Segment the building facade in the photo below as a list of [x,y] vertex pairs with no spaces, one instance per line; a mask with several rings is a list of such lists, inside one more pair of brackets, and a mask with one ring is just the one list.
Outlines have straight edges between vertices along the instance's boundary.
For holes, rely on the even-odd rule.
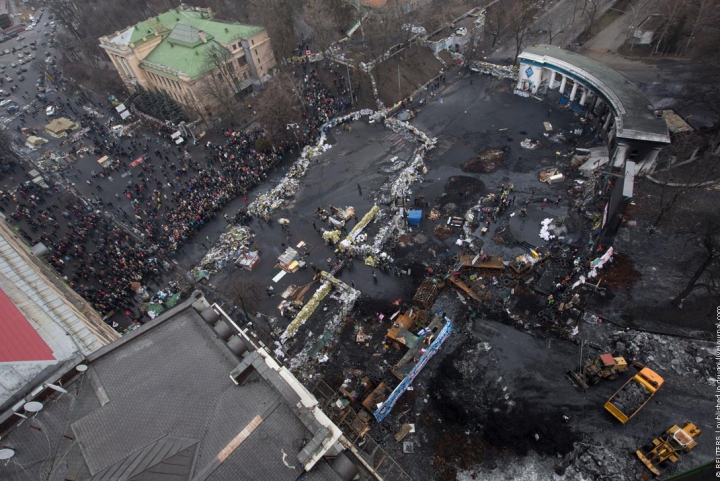
[[583,116],[594,126],[607,143],[612,167],[624,172],[626,162],[632,161],[635,168],[635,175],[642,175],[652,172],[660,150],[671,142],[666,121],[653,109],[650,101],[641,90],[615,71],[583,56],[551,45],[535,45],[526,49],[519,56],[519,75],[516,89],[518,93],[542,95],[558,94],[560,102]]
[[254,26],[216,20],[211,9],[195,8],[182,6],[100,39],[100,47],[106,52],[126,86],[132,91],[137,91],[140,87],[153,90],[162,89],[179,104],[204,116],[216,114],[233,95],[261,83],[276,65],[268,33],[264,27]]

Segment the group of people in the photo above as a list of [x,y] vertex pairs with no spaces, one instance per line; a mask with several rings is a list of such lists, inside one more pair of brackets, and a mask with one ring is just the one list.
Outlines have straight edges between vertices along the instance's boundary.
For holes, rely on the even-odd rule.
[[[74,138],[67,141],[71,153],[77,154],[84,146],[97,156],[108,155],[108,162],[92,170],[88,184],[94,185],[98,192],[84,201],[68,193],[60,193],[58,189],[43,189],[29,181],[13,192],[4,193],[1,206],[19,222],[27,223],[32,234],[22,231],[29,242],[42,241],[50,250],[47,259],[76,291],[91,303],[100,313],[123,312],[134,318],[132,283],[147,284],[150,279],[161,280],[162,268],[168,268],[170,258],[180,249],[232,199],[242,195],[246,202],[249,189],[266,179],[271,172],[296,145],[316,142],[324,123],[347,110],[351,106],[350,92],[342,76],[333,71],[336,94],[323,84],[316,69],[307,74],[296,72],[304,78],[304,122],[293,142],[285,140],[272,142],[261,128],[247,133],[225,128],[217,132],[217,140],[206,141],[203,148],[190,153],[185,146],[172,146],[168,136],[173,132],[162,125],[157,137],[139,134],[127,139],[119,138],[112,128],[115,122],[93,112],[81,112],[68,100],[55,102],[60,108],[72,110],[84,129]],[[127,182],[121,194],[116,193],[113,201],[102,200],[100,182],[109,180]],[[79,167],[65,172],[71,182],[83,173]],[[247,223],[251,220],[244,210],[234,217],[234,221]],[[105,213],[113,214],[116,223]],[[106,108],[113,115],[112,105]]]

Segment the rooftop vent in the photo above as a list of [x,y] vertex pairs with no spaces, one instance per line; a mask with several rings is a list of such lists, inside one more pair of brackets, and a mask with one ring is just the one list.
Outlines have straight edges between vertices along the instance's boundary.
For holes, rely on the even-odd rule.
[[240,357],[247,351],[247,347],[243,340],[237,335],[233,335],[227,342],[228,346],[233,353],[239,357]]
[[213,328],[220,338],[226,341],[232,336],[232,331],[228,325],[224,320],[220,320],[215,323]]
[[200,312],[201,317],[209,324],[215,324],[220,318],[220,314],[212,308],[207,308]]

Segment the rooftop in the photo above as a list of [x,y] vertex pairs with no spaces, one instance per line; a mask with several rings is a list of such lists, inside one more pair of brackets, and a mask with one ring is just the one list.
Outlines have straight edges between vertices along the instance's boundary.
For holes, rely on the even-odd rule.
[[[323,426],[304,396],[274,361],[256,349],[241,359],[235,355],[221,337],[191,305],[193,298],[89,357],[87,370],[63,385],[68,392],[44,403],[44,409],[28,421],[3,434],[3,441],[13,446],[15,454],[9,463],[0,463],[0,479],[13,479],[18,465],[36,475],[54,470],[48,478],[101,481],[138,479],[191,480],[247,480],[270,479],[280,481],[340,479],[324,457],[322,448],[334,443],[333,426]],[[237,385],[231,378],[231,371],[240,372],[243,365],[254,368]],[[320,451],[311,468],[306,460]]]
[[101,41],[106,44],[113,44],[119,47],[135,48],[157,37],[163,38],[143,61],[143,66],[165,73],[171,72],[176,76],[181,74],[196,78],[208,71],[207,53],[213,48],[218,49],[239,39],[247,39],[265,31],[264,27],[215,20],[210,9],[188,8],[178,8],[139,23]]
[[619,119],[617,133],[618,138],[630,138],[665,143],[670,143],[667,125],[664,119],[656,117],[651,103],[645,94],[636,86],[616,71],[583,56],[552,45],[539,44],[526,48],[520,55],[520,59],[527,59],[543,63],[547,62],[579,76],[581,81],[589,83],[603,95],[613,106]]

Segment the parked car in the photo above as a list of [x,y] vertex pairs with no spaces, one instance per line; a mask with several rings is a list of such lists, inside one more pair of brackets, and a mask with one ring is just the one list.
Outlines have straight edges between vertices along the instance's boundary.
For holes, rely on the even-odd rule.
[[0,102],[0,108],[5,107],[13,103],[15,101],[13,100],[2,100],[4,101]]
[[14,80],[11,77],[7,76],[3,79],[7,82],[11,82]]
[[46,114],[47,116],[51,116],[55,115],[55,107],[53,106],[48,106],[46,109]]
[[10,64],[11,69],[12,68],[16,68],[17,66],[17,64],[13,62],[13,63]]
[[21,82],[25,80],[25,77],[22,75],[21,74],[18,78],[18,81],[22,81]]
[[7,113],[8,112],[13,112],[19,110],[19,107],[16,105],[12,105],[6,108]]

